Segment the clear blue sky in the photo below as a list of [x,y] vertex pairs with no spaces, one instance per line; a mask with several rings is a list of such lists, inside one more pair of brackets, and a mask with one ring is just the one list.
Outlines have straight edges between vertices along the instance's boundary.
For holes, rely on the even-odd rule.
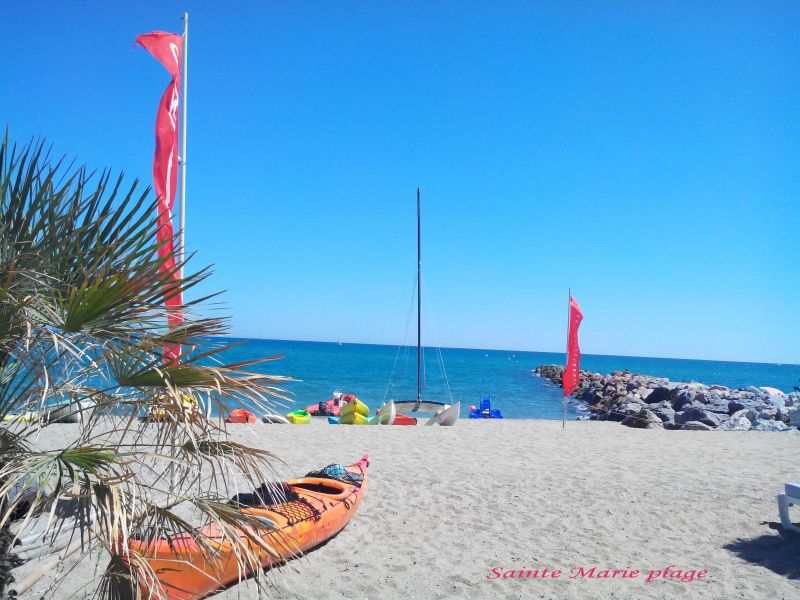
[[0,5],[0,118],[17,141],[44,134],[56,149],[94,167],[109,166],[150,182],[155,106],[168,80],[165,70],[142,49],[133,47],[135,35],[157,29],[180,31],[183,8],[190,10],[188,241],[198,264],[217,265],[208,290],[224,288],[236,335],[258,337],[400,343],[405,326],[415,266],[415,187],[424,189],[424,255],[428,341],[439,345],[560,351],[564,346],[568,286],[586,313],[582,333],[583,352],[800,363],[800,204],[800,6],[796,3],[583,3],[277,2],[163,2],[5,2]]

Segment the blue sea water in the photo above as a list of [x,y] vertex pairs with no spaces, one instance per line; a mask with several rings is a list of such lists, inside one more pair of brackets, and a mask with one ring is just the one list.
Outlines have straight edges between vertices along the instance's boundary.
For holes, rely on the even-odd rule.
[[[416,398],[416,348],[362,344],[251,339],[225,352],[226,363],[278,354],[283,355],[283,359],[257,366],[254,370],[277,375],[287,375],[299,380],[283,386],[294,395],[298,408],[329,399],[335,390],[355,394],[372,408],[376,408],[385,400],[412,400]],[[533,374],[532,369],[543,364],[564,364],[564,353],[442,348],[441,355],[447,379],[442,374],[437,349],[424,348],[425,383],[423,396],[426,400],[451,401],[447,391],[448,384],[454,401],[461,401],[464,417],[470,404],[478,404],[482,395],[491,395],[493,407],[500,408],[506,418],[561,419],[561,390]],[[748,386],[770,386],[789,392],[800,383],[800,365],[790,365],[598,355],[583,355],[581,365],[583,369],[604,373],[619,370],[668,378],[674,381],[694,381],[706,384],[718,384],[733,388]]]

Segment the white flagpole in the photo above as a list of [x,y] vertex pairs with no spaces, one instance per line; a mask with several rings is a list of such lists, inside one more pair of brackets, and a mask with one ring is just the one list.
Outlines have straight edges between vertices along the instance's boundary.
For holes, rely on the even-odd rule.
[[[569,344],[570,316],[571,308],[571,288],[569,288],[568,293],[568,321],[566,351],[566,362],[565,366],[564,375],[566,375],[566,371],[568,367],[569,363],[569,351],[570,353]],[[568,396],[564,395],[563,400],[563,408],[562,425],[562,429],[565,429],[567,412],[567,397]],[[562,377],[562,388],[563,386],[563,375]]]
[[184,27],[183,32],[181,84],[182,88],[181,101],[180,154],[179,158],[180,174],[180,199],[179,228],[180,236],[179,251],[180,277],[183,278],[184,274],[185,226],[185,211],[187,132],[187,103],[188,81],[188,27],[189,15],[186,11],[183,16]]
[[[183,19],[184,24],[182,48],[181,82],[182,90],[180,101],[181,118],[180,133],[179,167],[180,189],[179,237],[178,258],[180,266],[179,276],[183,280],[184,272],[185,222],[185,198],[186,176],[187,102],[188,79],[187,75],[188,53],[188,12],[184,12]],[[171,460],[168,469],[170,484],[170,491],[175,488],[175,463]]]

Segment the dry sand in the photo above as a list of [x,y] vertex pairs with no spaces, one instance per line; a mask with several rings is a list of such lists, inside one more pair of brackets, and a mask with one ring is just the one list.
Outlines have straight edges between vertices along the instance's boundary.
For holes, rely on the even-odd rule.
[[[779,533],[775,497],[785,481],[800,480],[800,433],[663,431],[630,429],[611,422],[569,422],[565,432],[558,421],[460,421],[454,428],[329,426],[317,420],[312,426],[231,425],[236,440],[274,450],[298,475],[333,462],[351,463],[368,451],[371,461],[369,486],[360,509],[347,528],[326,545],[273,574],[274,597],[282,599],[483,598],[709,598],[800,598],[800,536]],[[58,592],[63,599],[93,578],[104,561],[83,560]],[[681,570],[708,570],[705,578],[684,583],[660,579],[645,584],[649,569],[662,570],[670,564]],[[562,570],[558,579],[487,579],[493,568]],[[570,578],[570,569],[639,569],[640,576],[630,579]],[[213,597],[218,600],[258,597],[253,583],[241,583]],[[21,597],[33,598],[59,574],[55,573]]]

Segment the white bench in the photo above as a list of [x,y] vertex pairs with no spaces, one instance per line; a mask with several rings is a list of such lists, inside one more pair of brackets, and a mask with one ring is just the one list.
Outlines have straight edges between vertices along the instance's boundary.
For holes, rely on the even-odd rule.
[[785,493],[776,496],[782,527],[786,530],[794,531],[800,534],[800,526],[793,524],[790,519],[789,512],[789,507],[793,505],[800,506],[800,483],[785,483]]

